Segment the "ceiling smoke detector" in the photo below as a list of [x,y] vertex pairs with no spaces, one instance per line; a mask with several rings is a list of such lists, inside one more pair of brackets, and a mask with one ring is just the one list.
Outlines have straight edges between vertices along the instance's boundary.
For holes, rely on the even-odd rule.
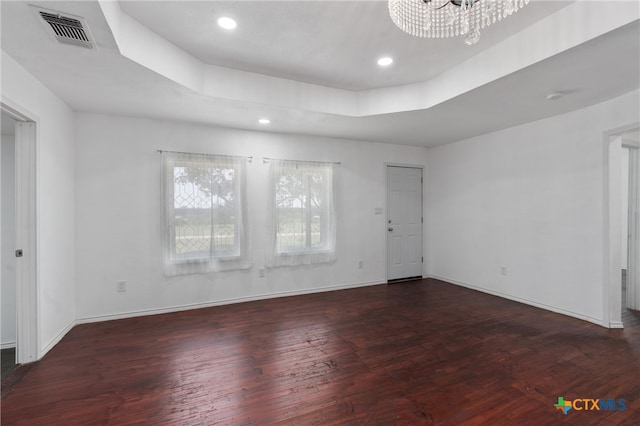
[[73,45],[91,49],[96,48],[92,35],[84,18],[51,10],[35,7],[33,7],[40,21],[44,26],[48,33],[56,40],[61,43]]

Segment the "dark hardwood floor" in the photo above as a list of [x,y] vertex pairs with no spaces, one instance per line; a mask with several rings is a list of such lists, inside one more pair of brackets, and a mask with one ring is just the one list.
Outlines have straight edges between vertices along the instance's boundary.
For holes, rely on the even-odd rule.
[[[589,323],[434,280],[411,282],[284,298],[77,326],[43,359],[32,367],[2,398],[2,425],[208,425],[219,424],[246,425],[289,424],[294,425],[359,424],[404,425],[634,425],[640,423],[640,314],[627,311],[624,330],[609,330]],[[619,411],[570,411],[565,415],[553,406],[561,395],[565,400],[605,398],[626,399],[627,409]]]

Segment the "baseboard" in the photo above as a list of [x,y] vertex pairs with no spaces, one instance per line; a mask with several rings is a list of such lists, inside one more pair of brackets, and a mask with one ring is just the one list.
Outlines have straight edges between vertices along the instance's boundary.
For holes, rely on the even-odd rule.
[[116,314],[93,316],[76,319],[75,324],[81,324],[106,321],[137,317],[151,315],[163,314],[188,310],[197,309],[240,303],[284,297],[349,289],[386,284],[385,282],[377,281],[372,281],[343,285],[339,285],[317,288],[271,293],[258,295],[228,299],[224,299],[210,302],[181,305],[167,308],[132,311]]
[[411,277],[401,278],[397,279],[387,280],[387,283],[390,284],[400,283],[404,282],[417,281],[424,279],[424,277],[422,276],[415,276]]
[[624,328],[623,323],[619,321],[613,321],[609,323],[609,328],[616,329],[620,329]]
[[72,321],[57,335],[45,346],[41,349],[38,355],[38,360],[42,359],[59,341],[76,325],[76,321]]
[[15,341],[13,342],[8,342],[0,344],[0,349],[11,349],[16,347],[16,343]]
[[[553,306],[521,298],[507,294],[491,290],[481,287],[436,275],[431,275],[431,278],[467,288],[496,296],[514,301],[542,309],[565,315],[592,323],[607,328],[618,328],[608,324],[606,324],[601,320]],[[621,322],[619,328],[622,328]]]

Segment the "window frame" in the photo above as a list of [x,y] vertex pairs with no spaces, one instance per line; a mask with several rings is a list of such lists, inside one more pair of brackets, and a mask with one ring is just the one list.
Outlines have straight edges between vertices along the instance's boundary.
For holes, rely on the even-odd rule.
[[[269,218],[270,226],[269,233],[271,250],[267,258],[267,266],[271,267],[275,266],[309,264],[330,262],[335,260],[336,220],[335,195],[335,164],[315,162],[282,160],[271,160],[270,169],[270,211]],[[279,206],[278,201],[279,196],[278,187],[281,177],[287,175],[289,170],[299,170],[303,175],[303,190],[307,192],[306,206],[295,208]],[[303,210],[305,218],[304,246],[282,246],[280,236],[280,223],[281,212],[286,209]],[[312,176],[313,172],[322,174],[322,200],[319,207],[314,207],[311,194]],[[313,218],[316,211],[320,217],[320,244],[317,248],[313,246]]]
[[[249,235],[246,206],[246,163],[249,158],[202,154],[181,153],[173,152],[163,152],[163,174],[162,178],[163,190],[163,262],[166,275],[179,275],[195,273],[204,273],[238,269],[246,269],[252,266],[249,256]],[[218,253],[212,252],[211,241],[208,255],[205,249],[200,254],[182,256],[177,253],[176,209],[175,186],[176,177],[175,169],[179,167],[187,167],[191,165],[209,169],[230,169],[234,171],[233,181],[234,205],[232,214],[234,218],[234,240],[233,249],[228,253]],[[227,225],[224,222],[216,223],[214,217],[220,215],[213,202],[209,207],[212,216],[211,227]]]

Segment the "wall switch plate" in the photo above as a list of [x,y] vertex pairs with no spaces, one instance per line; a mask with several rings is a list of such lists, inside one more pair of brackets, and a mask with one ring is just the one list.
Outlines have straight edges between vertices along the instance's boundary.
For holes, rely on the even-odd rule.
[[259,271],[259,277],[263,278],[264,276],[265,278],[266,272],[265,268],[260,268]]
[[126,292],[126,281],[117,281],[117,292]]
[[382,215],[383,213],[383,208],[379,207],[376,207],[374,210],[374,214],[377,215]]
[[364,267],[364,263],[361,259],[358,263],[358,267],[359,269],[363,269]]
[[501,275],[503,276],[507,276],[507,267],[503,267],[505,266],[501,267]]

